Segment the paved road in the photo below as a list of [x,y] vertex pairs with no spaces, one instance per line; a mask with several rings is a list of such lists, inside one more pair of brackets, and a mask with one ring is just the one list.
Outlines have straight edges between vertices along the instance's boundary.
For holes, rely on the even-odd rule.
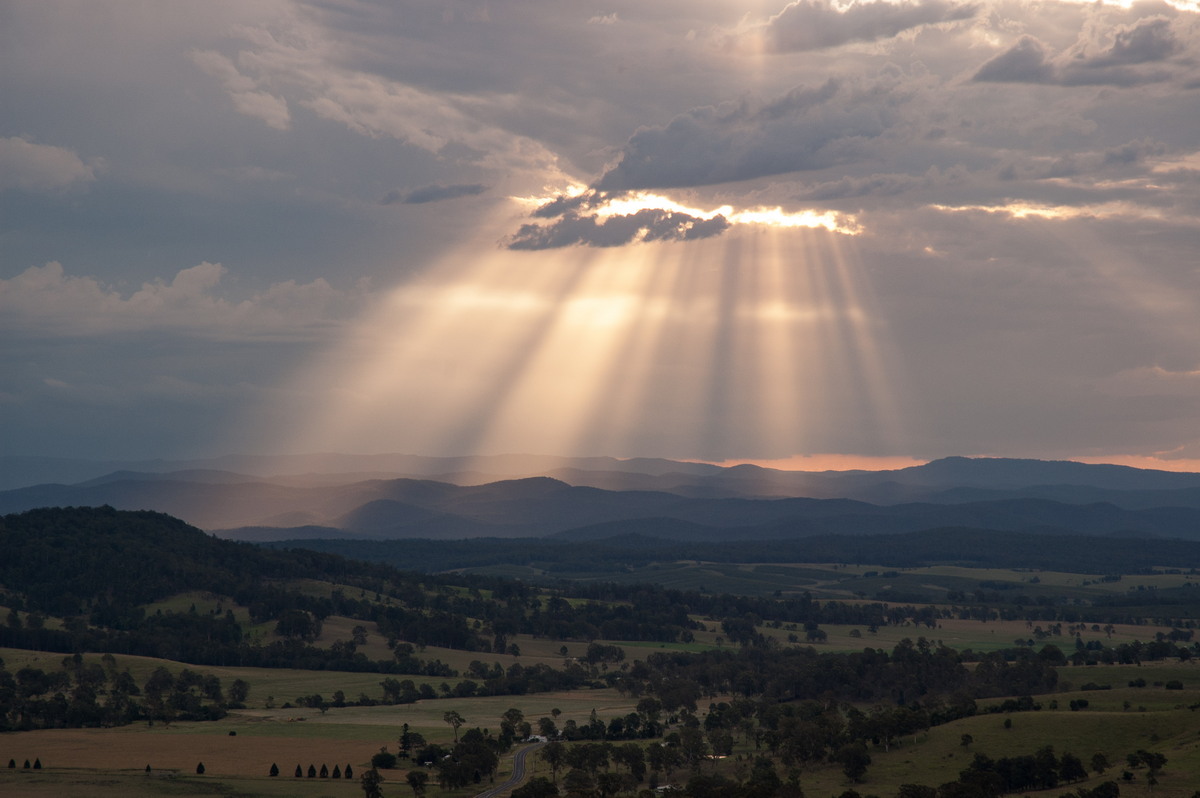
[[517,787],[525,780],[526,758],[531,753],[542,747],[546,743],[538,742],[525,747],[515,753],[513,761],[513,772],[509,779],[503,783],[478,794],[475,798],[494,798]]

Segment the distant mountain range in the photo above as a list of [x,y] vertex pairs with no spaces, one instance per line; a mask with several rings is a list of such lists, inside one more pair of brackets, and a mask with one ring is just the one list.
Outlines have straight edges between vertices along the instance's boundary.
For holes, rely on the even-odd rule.
[[[29,474],[89,475],[71,484],[50,482],[0,491],[0,514],[48,506],[101,506],[162,511],[225,537],[257,541],[324,538],[382,539],[562,536],[571,539],[595,539],[634,534],[678,540],[771,540],[830,534],[891,534],[947,527],[1034,532],[1200,539],[1200,475],[1068,462],[1004,459],[948,458],[892,471],[790,472],[743,465],[729,468],[668,460],[510,456],[475,458],[317,455],[305,458],[238,458],[180,463],[155,462],[149,470],[116,469],[96,475],[102,464],[71,461],[39,461]],[[11,482],[25,460],[0,457],[0,470]]]

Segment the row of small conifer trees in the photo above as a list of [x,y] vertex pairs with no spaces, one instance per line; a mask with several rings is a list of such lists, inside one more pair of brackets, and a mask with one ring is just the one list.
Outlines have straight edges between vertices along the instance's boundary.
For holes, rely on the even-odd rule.
[[[307,773],[303,770],[301,765],[297,763],[293,777],[301,778],[307,775],[308,778],[329,778],[338,779],[342,778],[353,779],[353,770],[351,765],[347,764],[344,771],[336,764],[331,772],[326,764],[322,764],[319,770],[312,764],[308,765]],[[23,769],[42,769],[40,758],[36,758],[32,765],[28,759],[24,760]],[[273,762],[269,771],[269,776],[274,777],[278,776],[280,772],[279,766]],[[205,766],[201,761],[196,768],[196,773],[202,776],[205,772]],[[17,767],[15,759],[9,759],[8,768],[13,769]],[[147,774],[152,772],[151,766],[147,765],[145,770]]]
[[[323,763],[319,771],[310,763],[306,774],[301,765],[297,764],[294,774],[295,778],[301,778],[307,775],[308,779],[317,777],[338,779],[342,778],[353,779],[353,770],[351,765],[347,764],[344,772],[336,763],[331,773],[327,765]],[[276,777],[281,773],[277,763],[272,763],[269,772],[269,776]],[[202,762],[197,765],[196,771],[197,775],[203,775],[206,770]],[[150,773],[150,766],[147,764],[147,772]]]
[[[312,764],[308,765],[307,773],[303,770],[301,765],[297,763],[294,773],[295,778],[309,777],[307,778],[338,778],[353,779],[353,768],[348,763],[343,771],[336,763],[332,771],[323,763],[319,770]],[[277,765],[273,763],[269,771],[269,776],[274,777],[279,775],[280,771]]]

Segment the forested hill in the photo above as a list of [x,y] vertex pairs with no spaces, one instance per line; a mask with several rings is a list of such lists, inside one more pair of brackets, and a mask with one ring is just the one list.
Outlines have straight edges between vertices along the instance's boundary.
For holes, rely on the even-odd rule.
[[[42,509],[0,518],[0,607],[8,612],[0,631],[0,646],[63,652],[101,651],[167,658],[196,664],[302,668],[453,676],[457,673],[437,660],[418,660],[413,647],[436,646],[468,651],[508,651],[505,634],[526,634],[554,640],[620,639],[670,642],[690,640],[697,624],[692,615],[726,618],[754,617],[788,623],[848,622],[866,626],[887,623],[883,605],[821,604],[804,595],[780,600],[668,590],[650,585],[560,585],[536,589],[523,582],[467,574],[419,574],[305,550],[278,551],[217,539],[166,515],[101,507]],[[389,642],[393,657],[369,661],[354,640],[338,640],[327,647],[317,646],[324,620],[334,616],[374,629]],[[563,689],[567,684],[545,664],[526,667],[520,682],[496,686],[495,690]],[[158,600],[197,591],[216,601],[216,608],[198,611],[193,603]]]
[[964,527],[941,528],[884,535],[822,535],[793,540],[684,541],[634,533],[576,541],[563,538],[527,539],[480,538],[448,541],[422,539],[395,541],[319,538],[263,543],[269,547],[302,546],[320,551],[427,572],[514,565],[538,568],[547,579],[622,573],[630,568],[674,561],[725,563],[784,563],[817,562],[863,564],[908,568],[950,564],[974,568],[1042,569],[1085,574],[1133,574],[1167,566],[1186,570],[1200,567],[1200,541],[1008,532]]
[[100,599],[115,605],[139,605],[182,592],[199,589],[232,596],[249,583],[272,578],[312,578],[345,577],[349,568],[366,577],[392,570],[363,563],[349,564],[340,557],[308,551],[273,551],[213,537],[171,516],[151,511],[119,511],[109,507],[92,508],[46,508],[0,517],[0,586],[53,615],[71,615]]

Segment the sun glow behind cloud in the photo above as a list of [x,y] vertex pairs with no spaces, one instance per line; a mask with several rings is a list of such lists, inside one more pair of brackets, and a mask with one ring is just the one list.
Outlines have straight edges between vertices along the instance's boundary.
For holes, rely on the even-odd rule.
[[635,192],[610,198],[595,207],[594,211],[597,216],[603,218],[621,215],[631,215],[646,209],[655,209],[676,212],[702,219],[711,219],[721,215],[733,224],[766,226],[766,227],[823,229],[846,235],[857,235],[863,231],[854,216],[830,211],[818,211],[810,209],[794,212],[783,211],[782,207],[737,209],[730,205],[724,205],[712,210],[707,210],[686,206],[663,195],[646,192]]
[[282,448],[297,451],[364,449],[472,453],[525,452],[668,456],[718,460],[764,450],[780,458],[817,449],[832,417],[851,418],[873,442],[897,437],[899,427],[892,400],[895,381],[881,348],[878,321],[860,279],[850,237],[821,224],[792,223],[757,225],[703,242],[661,242],[612,248],[519,252],[467,242],[416,281],[397,288],[345,344],[301,375],[288,392],[306,406],[306,418],[279,431]]

